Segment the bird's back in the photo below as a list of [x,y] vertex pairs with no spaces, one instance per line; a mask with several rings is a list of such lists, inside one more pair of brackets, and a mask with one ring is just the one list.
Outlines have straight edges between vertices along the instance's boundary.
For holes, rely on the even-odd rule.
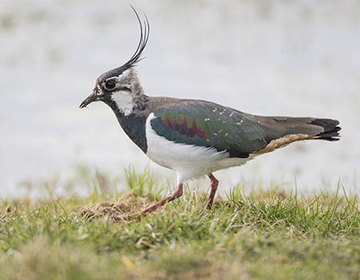
[[[250,154],[264,150],[271,142],[281,138],[285,145],[297,140],[312,139],[337,140],[339,136],[338,132],[340,129],[338,120],[310,118],[258,116],[249,114],[211,102],[200,100],[181,99],[158,97],[150,98],[148,113],[152,112],[155,115],[151,122],[152,129],[159,135],[167,139],[176,143],[206,147],[212,147],[219,151],[225,151],[229,152],[230,157],[239,157],[246,158]],[[276,145],[279,147],[284,145]]]

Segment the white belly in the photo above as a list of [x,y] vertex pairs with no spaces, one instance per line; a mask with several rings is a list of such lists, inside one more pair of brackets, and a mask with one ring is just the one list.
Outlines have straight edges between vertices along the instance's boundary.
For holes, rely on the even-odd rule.
[[155,116],[151,113],[146,122],[147,154],[150,159],[161,166],[172,169],[177,173],[178,183],[183,183],[188,180],[207,175],[215,171],[235,166],[239,166],[243,164],[255,156],[251,155],[247,158],[230,158],[228,152],[218,152],[216,149],[176,143],[172,142],[161,136],[157,135],[151,127],[150,122]]

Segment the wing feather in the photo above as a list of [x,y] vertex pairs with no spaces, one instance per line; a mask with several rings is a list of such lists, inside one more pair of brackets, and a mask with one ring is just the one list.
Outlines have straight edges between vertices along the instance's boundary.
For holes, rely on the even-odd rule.
[[226,107],[216,104],[204,101],[187,101],[189,100],[158,108],[154,113],[155,118],[151,120],[151,125],[157,134],[165,138],[170,141],[177,143],[215,148],[216,150],[229,152],[231,157],[237,157],[246,158],[251,153],[266,147],[265,133],[254,116]]

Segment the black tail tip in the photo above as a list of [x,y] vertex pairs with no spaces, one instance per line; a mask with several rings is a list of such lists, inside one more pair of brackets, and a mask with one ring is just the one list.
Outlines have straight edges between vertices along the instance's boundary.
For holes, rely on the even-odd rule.
[[320,126],[325,130],[317,135],[318,139],[321,139],[329,141],[336,141],[340,140],[340,136],[339,132],[341,129],[341,127],[337,125],[339,125],[339,122],[338,120],[328,119],[313,119],[310,124]]

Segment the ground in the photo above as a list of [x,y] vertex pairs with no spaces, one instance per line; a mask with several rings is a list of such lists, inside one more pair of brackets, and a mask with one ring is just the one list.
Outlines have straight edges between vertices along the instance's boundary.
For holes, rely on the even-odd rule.
[[244,187],[237,187],[222,198],[218,197],[212,211],[206,210],[207,196],[205,192],[187,188],[183,197],[169,204],[138,222],[115,222],[113,218],[135,212],[164,196],[169,191],[153,184],[153,180],[148,180],[150,175],[146,173],[138,175],[127,173],[127,188],[120,192],[95,187],[91,195],[84,197],[61,197],[32,201],[25,198],[0,201],[0,279],[167,279],[360,279],[360,226],[359,203],[357,197],[348,197],[340,186],[338,193],[328,194],[324,193],[305,197],[295,192],[286,192],[280,188],[267,191],[255,190],[245,194]]

